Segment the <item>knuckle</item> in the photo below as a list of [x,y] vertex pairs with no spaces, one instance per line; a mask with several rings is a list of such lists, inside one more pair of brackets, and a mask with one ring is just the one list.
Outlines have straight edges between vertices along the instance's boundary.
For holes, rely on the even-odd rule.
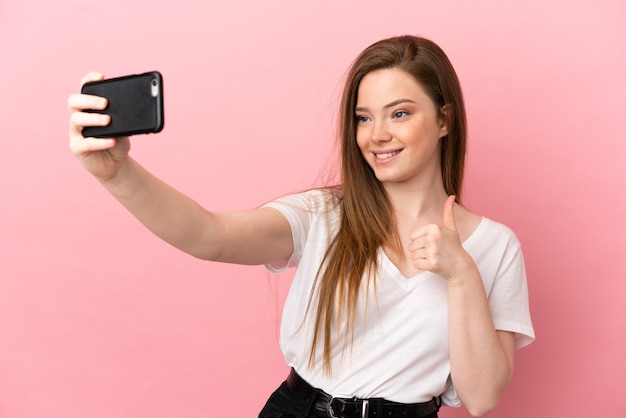
[[72,112],[74,107],[73,104],[73,99],[74,101],[73,94],[69,96],[68,95],[67,102],[67,106],[69,111]]
[[70,122],[73,126],[78,127],[83,125],[83,114],[80,112],[73,112],[70,116]]
[[101,80],[105,77],[103,75],[97,72],[93,71],[91,71],[81,78],[81,86],[88,82],[100,80]]
[[69,147],[72,153],[76,155],[79,155],[84,152],[84,145],[81,140],[80,140],[76,138],[71,139]]

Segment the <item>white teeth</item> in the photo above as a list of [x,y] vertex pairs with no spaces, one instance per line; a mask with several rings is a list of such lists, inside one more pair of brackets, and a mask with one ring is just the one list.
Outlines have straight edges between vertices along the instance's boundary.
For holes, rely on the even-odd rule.
[[387,153],[375,153],[376,157],[380,159],[385,159],[390,158],[400,153],[399,149],[398,151],[391,152]]

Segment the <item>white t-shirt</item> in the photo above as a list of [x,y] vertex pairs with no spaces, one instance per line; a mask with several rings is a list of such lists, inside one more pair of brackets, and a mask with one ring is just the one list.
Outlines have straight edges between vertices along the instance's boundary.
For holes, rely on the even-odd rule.
[[[290,223],[295,250],[288,260],[265,266],[270,272],[279,273],[290,267],[297,267],[283,310],[280,343],[286,363],[291,366],[309,383],[336,397],[383,398],[393,401],[406,403],[425,402],[440,394],[445,404],[459,407],[460,402],[450,378],[447,325],[447,285],[444,278],[427,271],[406,279],[380,249],[378,256],[379,267],[375,283],[370,280],[368,292],[360,291],[353,345],[345,346],[343,338],[333,338],[332,355],[332,375],[327,377],[322,367],[322,342],[318,343],[315,368],[308,368],[316,309],[315,302],[307,309],[316,274],[326,250],[339,227],[339,210],[326,191],[313,190],[280,198],[266,205],[280,211]],[[504,225],[483,218],[478,227],[462,245],[473,258],[482,276],[495,328],[516,333],[516,348],[532,343],[534,335],[529,309],[526,276],[520,244],[513,232]]]

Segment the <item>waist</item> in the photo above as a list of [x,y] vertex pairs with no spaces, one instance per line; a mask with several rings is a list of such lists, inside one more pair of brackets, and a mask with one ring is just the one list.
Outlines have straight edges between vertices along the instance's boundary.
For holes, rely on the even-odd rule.
[[400,417],[408,417],[415,418],[426,417],[436,413],[439,409],[441,405],[441,401],[440,397],[435,397],[431,400],[427,402],[410,404],[394,402],[381,398],[369,398],[365,399],[357,398],[336,398],[325,392],[312,386],[302,378],[292,369],[286,381],[289,389],[295,394],[305,399],[310,399],[315,398],[313,407],[318,410],[327,412],[330,417],[337,418],[348,418],[385,417],[389,418]]

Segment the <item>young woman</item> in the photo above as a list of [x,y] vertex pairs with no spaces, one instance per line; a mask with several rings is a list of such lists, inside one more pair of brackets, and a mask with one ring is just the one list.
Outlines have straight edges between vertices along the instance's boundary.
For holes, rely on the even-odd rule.
[[[285,360],[293,369],[285,382],[272,394],[259,417],[436,417],[441,404],[458,406],[462,403],[473,416],[481,416],[494,409],[513,374],[514,350],[534,340],[523,258],[519,241],[508,227],[475,214],[460,205],[466,143],[465,110],[458,77],[443,51],[429,40],[408,35],[379,41],[362,51],[348,74],[341,104],[341,184],[288,195],[252,211],[210,212],[153,176],[129,156],[129,138],[99,139],[82,137],[82,128],[108,124],[107,116],[84,111],[106,108],[105,99],[80,94],[70,95],[70,148],[85,167],[130,211],[156,235],[189,254],[212,261],[246,264],[264,264],[272,272],[298,267],[284,309],[280,341]],[[101,79],[101,75],[91,73],[82,82]]]

